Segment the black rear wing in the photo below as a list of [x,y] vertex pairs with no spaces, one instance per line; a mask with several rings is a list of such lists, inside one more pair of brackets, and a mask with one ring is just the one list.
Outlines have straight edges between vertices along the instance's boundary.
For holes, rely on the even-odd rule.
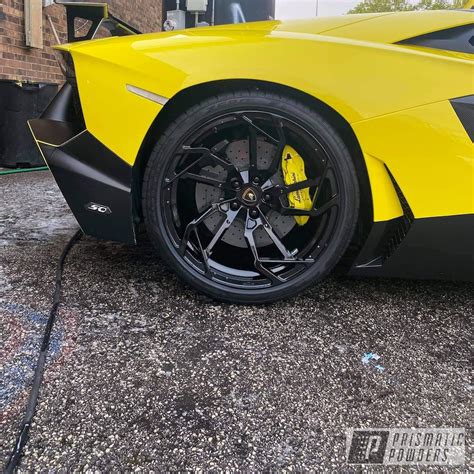
[[67,24],[67,39],[68,43],[94,39],[104,28],[111,36],[123,36],[141,34],[139,30],[120,19],[114,16],[110,13],[108,4],[100,2],[95,3],[89,2],[70,2],[57,0],[55,3],[62,5],[66,8]]

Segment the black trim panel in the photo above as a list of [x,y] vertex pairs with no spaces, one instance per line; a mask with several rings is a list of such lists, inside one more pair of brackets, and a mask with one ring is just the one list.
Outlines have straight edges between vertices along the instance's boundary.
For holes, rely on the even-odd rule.
[[[53,152],[48,162],[50,168],[66,200],[85,233],[99,238],[135,244],[135,232],[133,218],[131,183],[132,183],[132,168],[86,131]],[[111,212],[106,214],[97,213],[86,208],[91,202],[108,207]]]
[[34,131],[35,139],[40,142],[54,146],[59,146],[78,135],[82,131],[75,124],[68,122],[63,122],[45,119],[33,119],[28,122]]
[[452,51],[463,53],[467,53],[474,54],[474,24],[463,25],[430,33],[401,41],[396,44],[418,46],[429,48]]
[[41,118],[50,120],[66,122],[77,122],[73,107],[71,105],[73,102],[73,87],[68,83],[66,82],[42,114]]
[[451,103],[458,117],[472,141],[474,142],[474,95],[463,97],[462,98],[452,99]]
[[[50,169],[53,174],[60,189],[83,231],[87,234],[99,238],[132,244],[136,243],[132,189],[132,167],[126,163],[85,130],[61,146],[56,147],[39,143],[40,148]],[[60,136],[63,130],[64,123],[50,120],[35,120],[30,122],[34,137],[39,140],[38,134],[45,133],[46,128],[49,136],[56,137]],[[98,208],[107,208],[108,212],[104,213],[92,211],[90,203],[96,203]]]
[[132,194],[132,168],[86,130],[74,104],[75,99],[74,88],[71,84],[65,84],[40,119],[28,121],[33,135],[62,193],[84,232],[89,235],[104,239],[133,244],[136,243],[134,215],[135,217],[134,200]]
[[375,223],[364,248],[349,274],[355,276],[388,277],[423,279],[460,280],[474,282],[474,214],[466,215],[420,219],[415,219],[406,236],[395,251],[388,258],[384,257],[380,243],[386,238],[387,233],[395,225],[397,220],[385,222]]

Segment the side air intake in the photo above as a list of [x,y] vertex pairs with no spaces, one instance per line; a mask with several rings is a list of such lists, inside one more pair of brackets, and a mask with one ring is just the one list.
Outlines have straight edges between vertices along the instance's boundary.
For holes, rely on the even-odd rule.
[[428,48],[474,54],[474,24],[468,24],[419,36],[401,41],[396,44],[407,45],[424,47]]
[[462,98],[452,99],[451,103],[458,117],[472,141],[474,142],[474,95],[463,97]]

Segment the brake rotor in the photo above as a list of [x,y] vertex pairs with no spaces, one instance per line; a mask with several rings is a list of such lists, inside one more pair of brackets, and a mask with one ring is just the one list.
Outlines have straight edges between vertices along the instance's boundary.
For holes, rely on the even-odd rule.
[[[249,163],[249,148],[248,139],[231,142],[226,149],[227,159],[241,172],[247,171]],[[224,191],[210,185],[197,183],[195,193],[196,205],[200,213],[204,212],[214,203],[218,202],[224,195]],[[267,219],[275,232],[280,239],[286,236],[296,225],[295,219],[290,216],[283,216],[276,211],[270,210],[266,215]],[[222,238],[223,242],[238,248],[247,248],[247,243],[244,235],[245,227],[243,219],[236,219]],[[257,159],[258,169],[264,170],[269,168],[275,152],[275,146],[263,140],[257,140]],[[208,166],[202,169],[206,176],[225,181],[227,175],[225,169],[219,166]],[[225,218],[222,214],[215,213],[203,222],[211,233],[215,233]],[[260,228],[255,231],[254,235],[257,247],[263,247],[273,244],[264,228]],[[272,179],[273,184],[284,184],[282,175],[279,171]]]

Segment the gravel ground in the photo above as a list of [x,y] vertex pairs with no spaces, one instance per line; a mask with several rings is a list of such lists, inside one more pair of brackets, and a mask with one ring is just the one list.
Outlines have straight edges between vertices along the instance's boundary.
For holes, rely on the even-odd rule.
[[[352,427],[470,427],[470,316],[473,305],[473,287],[467,284],[334,278],[291,301],[258,308],[211,304],[176,280],[164,267],[146,242],[136,248],[86,238],[72,251],[66,268],[63,304],[54,337],[55,342],[30,439],[21,466],[21,471],[91,469],[108,471],[200,469],[283,470],[326,470],[348,471],[345,461],[345,429]],[[0,449],[5,458],[14,444],[25,401],[25,389],[30,381],[33,357],[49,307],[55,264],[66,241],[77,225],[49,174],[45,172],[0,177],[3,202],[0,212],[0,328],[4,344],[0,351],[0,371],[11,370],[17,375],[1,388]],[[379,353],[384,372],[361,362],[365,352]]]

